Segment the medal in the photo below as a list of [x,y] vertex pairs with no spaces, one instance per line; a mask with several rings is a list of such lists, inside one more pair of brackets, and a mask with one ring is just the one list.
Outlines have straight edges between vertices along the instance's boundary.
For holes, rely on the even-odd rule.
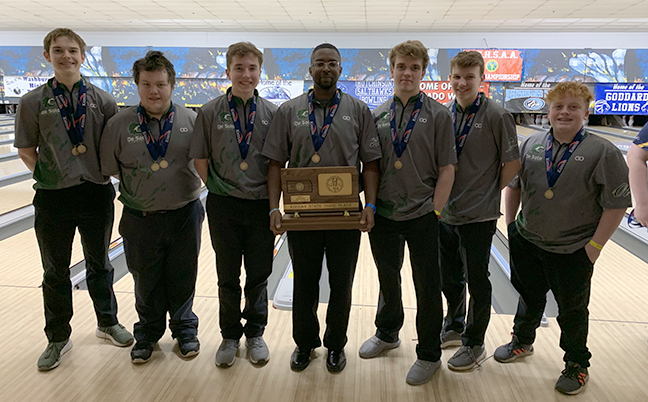
[[321,130],[318,130],[314,110],[313,100],[314,92],[311,88],[308,93],[308,112],[310,133],[315,153],[311,158],[312,163],[319,163],[321,159],[317,153],[323,144],[331,128],[333,120],[339,108],[341,100],[341,90],[337,89],[334,97],[329,108],[326,113]]
[[71,151],[71,154],[74,156],[78,156],[79,154],[79,152],[76,146],[74,146]]
[[554,192],[551,190],[553,189],[549,189],[544,192],[545,199],[551,200],[554,196]]
[[455,134],[456,149],[457,157],[458,159],[462,151],[467,137],[474,121],[474,119],[480,107],[482,99],[482,93],[480,92],[468,111],[468,115],[462,130],[460,134],[457,130],[456,119],[456,101],[453,103],[452,108],[453,125]]
[[78,154],[83,154],[87,152],[87,147],[85,146],[86,145],[80,144],[76,146],[76,147]]
[[[401,140],[399,142],[395,118],[396,114],[395,107],[396,102],[395,98],[392,100],[390,108],[390,129],[395,156],[398,160],[394,163],[394,167],[399,170],[403,167],[403,163],[399,160],[403,154],[407,146],[416,123],[426,95],[420,91],[409,120],[406,126]],[[404,110],[407,106],[407,104],[402,106]]]
[[169,165],[169,164],[166,160],[162,159],[159,163],[160,168],[162,169],[166,169]]
[[160,164],[156,163],[158,162],[153,162],[155,163],[151,164],[150,169],[154,172],[156,172],[160,170]]
[[403,165],[403,163],[399,160],[398,160],[394,163],[394,167],[398,170],[402,169]]
[[[145,109],[140,104],[137,108],[137,113],[140,129],[145,140],[145,144],[154,163],[150,165],[151,171],[156,172],[161,169],[166,169],[170,164],[164,159],[165,157],[171,134],[175,115],[175,107],[172,103],[164,123],[158,139],[156,140],[148,127],[147,120],[148,116]],[[163,159],[158,163],[157,160],[161,158]]]
[[319,163],[321,159],[319,155],[316,152],[311,158],[312,162],[315,163]]
[[246,171],[249,167],[248,163],[245,160],[248,154],[255,123],[257,105],[256,101],[257,91],[255,90],[251,99],[251,103],[249,113],[247,117],[247,124],[245,132],[242,130],[241,121],[238,114],[236,102],[232,93],[232,88],[229,87],[226,94],[230,111],[230,115],[233,123],[236,137],[242,161],[239,166],[242,171]]
[[87,152],[87,146],[82,145],[86,120],[86,104],[87,100],[86,93],[86,85],[83,78],[79,82],[79,88],[77,106],[76,112],[55,77],[47,82],[52,89],[56,103],[58,107],[65,128],[72,145],[71,155],[76,156]]

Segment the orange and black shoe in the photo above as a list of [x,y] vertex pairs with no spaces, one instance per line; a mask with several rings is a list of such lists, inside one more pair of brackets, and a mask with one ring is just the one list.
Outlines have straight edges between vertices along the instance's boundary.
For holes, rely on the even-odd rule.
[[574,395],[579,393],[583,390],[589,379],[588,370],[586,367],[582,367],[580,364],[572,362],[567,362],[565,368],[555,385],[556,390],[564,394],[570,395]]
[[517,336],[513,335],[512,340],[510,343],[498,347],[494,353],[495,360],[501,363],[507,363],[512,362],[521,357],[529,356],[534,353],[533,345],[530,344],[528,345],[520,343]]

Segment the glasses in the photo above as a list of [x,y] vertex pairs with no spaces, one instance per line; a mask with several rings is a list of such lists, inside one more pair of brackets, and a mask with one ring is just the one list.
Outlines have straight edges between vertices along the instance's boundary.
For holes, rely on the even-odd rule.
[[327,62],[321,61],[317,61],[313,62],[312,66],[318,68],[324,68],[327,64],[330,69],[334,69],[340,66],[339,62],[335,60],[332,60]]

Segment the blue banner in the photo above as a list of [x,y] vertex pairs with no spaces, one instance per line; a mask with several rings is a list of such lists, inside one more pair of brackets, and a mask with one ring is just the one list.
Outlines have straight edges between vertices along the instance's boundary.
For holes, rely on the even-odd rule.
[[343,92],[363,101],[368,105],[371,110],[384,103],[390,99],[393,95],[394,89],[394,84],[392,80],[387,81],[338,81],[337,85]]
[[648,85],[640,83],[622,83],[617,84],[597,84],[595,91],[595,114],[624,115],[631,115],[648,114]]

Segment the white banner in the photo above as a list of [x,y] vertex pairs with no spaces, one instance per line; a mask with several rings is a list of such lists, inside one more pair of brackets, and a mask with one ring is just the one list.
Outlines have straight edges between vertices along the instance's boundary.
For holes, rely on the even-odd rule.
[[260,96],[272,102],[278,106],[288,100],[298,97],[304,93],[304,80],[261,80],[257,86],[257,90]]
[[4,87],[5,97],[21,97],[25,94],[38,87],[46,83],[49,78],[45,77],[34,77],[12,76],[4,76]]

